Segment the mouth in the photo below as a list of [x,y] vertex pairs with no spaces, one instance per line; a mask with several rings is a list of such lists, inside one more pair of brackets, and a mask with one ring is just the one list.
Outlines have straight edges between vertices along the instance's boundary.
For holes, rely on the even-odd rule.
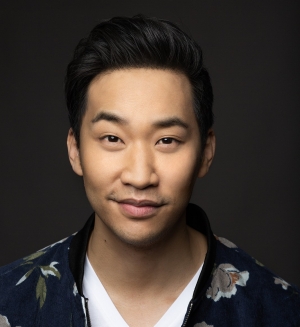
[[125,216],[127,216],[135,218],[143,218],[155,215],[158,211],[164,204],[156,202],[151,200],[145,199],[140,200],[134,199],[126,199],[118,201],[117,202],[122,212]]

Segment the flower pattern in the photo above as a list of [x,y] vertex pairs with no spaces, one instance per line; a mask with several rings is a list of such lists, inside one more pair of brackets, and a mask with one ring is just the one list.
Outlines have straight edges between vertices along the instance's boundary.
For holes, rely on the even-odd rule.
[[[237,324],[244,326],[264,325],[273,326],[300,326],[299,306],[300,301],[298,289],[262,267],[260,263],[240,250],[231,242],[226,239],[217,237],[215,264],[210,276],[210,284],[205,288],[206,295],[201,297],[201,305],[198,310],[195,306],[195,314],[187,325],[197,327],[231,326]],[[0,271],[0,327],[23,327],[32,325],[32,317],[39,317],[35,320],[41,326],[70,327],[87,326],[88,316],[85,305],[85,299],[79,295],[76,284],[70,273],[68,253],[70,242],[67,241],[56,247],[48,247],[18,261]],[[63,315],[56,315],[58,306]],[[261,296],[262,291],[268,296]],[[265,312],[261,315],[262,306]],[[16,310],[20,311],[16,317]],[[59,292],[54,291],[59,287]]]
[[236,285],[245,286],[249,278],[249,272],[247,271],[240,272],[239,270],[232,265],[227,263],[228,264],[220,264],[213,273],[213,277],[211,285],[208,289],[206,293],[207,298],[210,298],[216,302],[222,297],[231,298],[231,296],[235,295],[237,291]]
[[7,317],[0,315],[0,327],[9,327],[11,326],[8,321]]

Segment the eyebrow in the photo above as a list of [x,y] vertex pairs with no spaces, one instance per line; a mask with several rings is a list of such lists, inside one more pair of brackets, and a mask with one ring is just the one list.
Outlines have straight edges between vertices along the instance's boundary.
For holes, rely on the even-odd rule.
[[[188,124],[178,117],[174,116],[175,117],[171,117],[164,119],[156,121],[152,124],[157,128],[169,128],[174,126],[178,126],[186,129],[190,128]],[[113,113],[105,112],[107,111],[103,111],[99,113],[92,119],[91,123],[96,123],[102,120],[112,122],[123,125],[129,124],[127,120]]]
[[91,122],[94,123],[96,123],[102,120],[104,120],[112,122],[123,125],[128,124],[128,121],[125,119],[115,114],[103,111],[101,112],[100,112],[93,118]]
[[171,118],[164,119],[154,122],[154,124],[153,125],[159,128],[167,128],[175,126],[183,127],[181,128],[188,129],[189,127],[189,125],[179,118],[177,117],[169,117]]

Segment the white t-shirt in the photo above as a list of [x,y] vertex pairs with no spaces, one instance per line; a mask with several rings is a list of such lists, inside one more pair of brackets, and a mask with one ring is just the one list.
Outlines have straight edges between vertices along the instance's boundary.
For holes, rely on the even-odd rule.
[[[122,317],[113,303],[94,270],[86,255],[86,257],[84,268],[83,289],[83,293],[89,300],[89,311],[91,322],[93,327],[129,327],[129,326]],[[202,264],[201,266],[195,275],[186,287],[157,323],[156,323],[154,327],[180,327],[182,323],[189,303],[191,299],[198,279],[202,269]]]

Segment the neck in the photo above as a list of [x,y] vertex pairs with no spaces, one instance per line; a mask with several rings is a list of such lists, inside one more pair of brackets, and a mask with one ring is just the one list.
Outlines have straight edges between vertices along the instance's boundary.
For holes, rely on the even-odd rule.
[[[108,292],[113,294],[115,289],[119,293],[121,292],[133,294],[150,293],[165,290],[167,294],[171,289],[182,290],[197,271],[203,262],[207,249],[206,240],[204,236],[198,232],[188,227],[185,223],[185,217],[182,217],[169,233],[163,239],[153,244],[143,247],[139,247],[128,244],[121,240],[96,216],[94,229],[90,238],[87,254],[90,261],[97,275]],[[179,294],[174,294],[175,297]]]

